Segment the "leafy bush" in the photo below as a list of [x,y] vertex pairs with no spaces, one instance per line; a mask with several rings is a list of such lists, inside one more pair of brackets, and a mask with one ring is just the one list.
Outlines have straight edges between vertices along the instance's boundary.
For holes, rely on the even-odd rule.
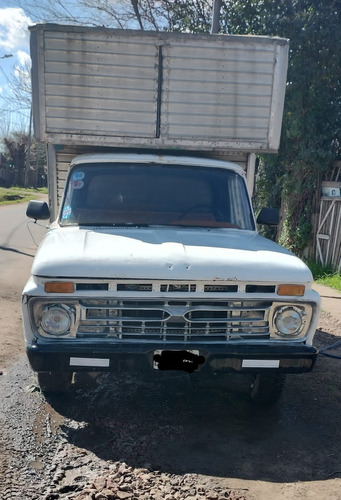
[[341,292],[341,274],[337,272],[334,272],[331,266],[323,266],[321,263],[312,261],[305,262],[310,269],[316,282],[330,287],[335,289]]

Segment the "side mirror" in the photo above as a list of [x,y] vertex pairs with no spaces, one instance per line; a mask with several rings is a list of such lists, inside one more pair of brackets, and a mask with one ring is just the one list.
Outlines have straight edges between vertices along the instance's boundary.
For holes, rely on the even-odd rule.
[[39,201],[35,200],[30,200],[28,206],[27,205],[26,215],[31,218],[36,220],[40,220],[49,219],[50,217],[50,211],[48,206],[46,202]]
[[263,208],[262,208],[256,220],[257,223],[260,224],[277,226],[279,223],[279,210],[277,209],[265,207]]

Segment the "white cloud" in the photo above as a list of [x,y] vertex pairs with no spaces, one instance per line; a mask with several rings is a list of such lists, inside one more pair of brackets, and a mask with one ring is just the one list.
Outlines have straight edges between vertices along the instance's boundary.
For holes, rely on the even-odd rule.
[[18,63],[14,67],[14,74],[16,78],[20,83],[23,89],[25,89],[28,93],[30,90],[30,78],[31,60],[29,54],[23,51],[17,51],[16,56]]
[[21,89],[26,91],[27,92],[31,91],[30,90],[30,72],[28,67],[26,66],[20,66],[18,65],[14,67],[14,74],[18,82],[20,83]]
[[0,11],[0,49],[8,53],[22,49],[25,50],[29,50],[29,35],[28,26],[33,23],[21,8],[2,8]]
[[31,62],[30,55],[26,52],[22,51],[18,51],[16,54],[18,61],[21,66],[30,67]]

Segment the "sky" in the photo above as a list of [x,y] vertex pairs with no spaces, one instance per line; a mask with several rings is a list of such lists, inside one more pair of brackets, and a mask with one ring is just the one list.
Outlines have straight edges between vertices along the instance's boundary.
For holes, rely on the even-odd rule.
[[29,117],[30,111],[27,105],[23,105],[18,102],[13,91],[13,83],[19,78],[24,78],[27,85],[28,73],[30,67],[29,44],[29,37],[28,26],[34,24],[22,8],[18,7],[9,6],[6,0],[0,0],[0,135],[4,135],[10,130],[14,129],[18,130],[28,127]]
[[[81,20],[85,24],[90,20],[90,24],[95,20],[96,24],[102,24],[97,10],[95,17],[89,18],[87,13],[80,8],[76,0],[68,0],[64,2],[56,0],[0,0],[0,146],[2,138],[14,130],[24,131],[28,132],[29,127],[30,107],[29,93],[26,93],[26,104],[18,101],[16,94],[23,85],[16,85],[19,78],[29,87],[30,77],[29,35],[28,26],[46,21],[40,17],[46,16],[52,23],[54,18],[62,23],[66,16],[74,16],[77,21]],[[111,0],[117,10],[126,3],[130,6],[130,2],[124,1]],[[57,17],[51,17],[51,6]]]

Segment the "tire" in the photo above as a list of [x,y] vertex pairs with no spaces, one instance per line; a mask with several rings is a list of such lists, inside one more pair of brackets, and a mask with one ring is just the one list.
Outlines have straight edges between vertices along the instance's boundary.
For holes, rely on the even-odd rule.
[[38,381],[41,391],[45,394],[60,394],[68,392],[70,388],[72,379],[72,373],[64,372],[38,372]]
[[282,393],[284,385],[285,379],[285,375],[280,373],[259,373],[254,375],[253,380],[250,386],[249,393],[251,399],[254,404],[266,406],[272,405],[277,403]]

